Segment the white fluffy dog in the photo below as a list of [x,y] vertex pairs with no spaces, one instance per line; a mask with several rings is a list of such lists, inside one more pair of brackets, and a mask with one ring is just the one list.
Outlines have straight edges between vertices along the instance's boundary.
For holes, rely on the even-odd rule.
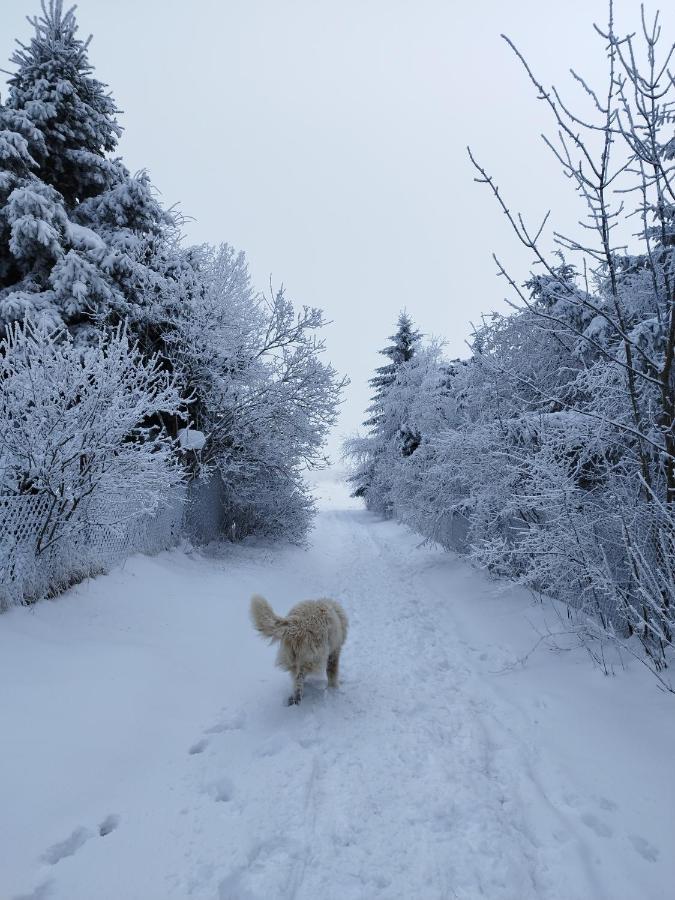
[[305,674],[326,670],[329,687],[337,687],[340,651],[346,638],[348,623],[347,616],[339,603],[331,599],[307,600],[296,604],[285,617],[278,616],[263,597],[256,595],[251,598],[251,617],[255,628],[272,642],[280,642],[276,664],[291,674],[294,681],[293,693],[288,699],[288,705],[299,704],[302,699]]

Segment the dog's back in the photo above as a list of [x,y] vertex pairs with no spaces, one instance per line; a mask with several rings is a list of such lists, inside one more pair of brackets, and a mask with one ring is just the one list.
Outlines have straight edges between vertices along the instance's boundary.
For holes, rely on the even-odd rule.
[[[326,668],[329,676],[329,684],[336,687],[339,655],[347,634],[348,622],[345,611],[338,602],[327,598],[302,601],[294,606],[285,617],[278,616],[264,598],[256,595],[251,600],[251,617],[255,628],[272,641],[280,643],[277,658],[277,665],[293,674],[301,682],[304,674]],[[294,696],[301,697],[301,686]]]
[[326,599],[301,601],[290,610],[285,619],[283,639],[296,649],[297,655],[312,655],[317,652],[325,651],[329,653],[341,647],[346,637],[347,627],[347,616],[338,602]]
[[255,629],[272,641],[285,641],[293,645],[307,644],[308,649],[318,648],[327,645],[329,652],[340,647],[346,639],[348,624],[346,613],[339,603],[328,598],[302,601],[292,607],[285,617],[277,615],[265,598],[255,594],[251,599],[251,616]]

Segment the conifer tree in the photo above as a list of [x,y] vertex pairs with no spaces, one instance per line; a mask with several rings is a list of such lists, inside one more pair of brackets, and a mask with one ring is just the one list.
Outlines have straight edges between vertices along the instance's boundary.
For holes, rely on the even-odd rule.
[[42,3],[42,17],[28,18],[34,29],[34,35],[28,44],[20,44],[10,60],[17,68],[9,80],[8,109],[23,112],[39,131],[43,139],[34,154],[41,167],[41,177],[60,193],[69,207],[112,186],[120,177],[119,164],[107,159],[107,154],[115,150],[122,131],[115,118],[119,111],[104,85],[93,77],[87,53],[89,41],[82,41],[77,36],[78,29],[73,8],[63,13],[62,0],[52,0],[48,7]]
[[392,342],[379,352],[390,360],[384,365],[377,368],[374,376],[369,382],[375,392],[368,410],[369,416],[363,423],[369,430],[369,436],[348,442],[346,454],[357,459],[356,471],[348,479],[354,486],[353,496],[364,498],[369,506],[379,506],[371,490],[375,478],[376,460],[388,442],[398,435],[402,455],[411,455],[419,442],[418,436],[408,431],[402,424],[387,414],[387,397],[396,381],[400,368],[412,359],[421,334],[414,326],[410,316],[404,311],[399,315],[396,332],[388,339]]
[[390,359],[388,363],[376,369],[376,373],[369,383],[375,390],[368,412],[372,415],[362,424],[375,430],[381,421],[383,402],[389,389],[395,380],[398,368],[413,357],[416,345],[422,335],[414,327],[411,319],[404,310],[399,316],[396,333],[388,338],[392,343],[378,352]]
[[35,32],[29,43],[21,44],[10,60],[16,68],[11,75],[6,103],[0,106],[0,327],[27,315],[52,327],[64,326],[87,341],[96,328],[126,319],[149,353],[161,348],[162,327],[185,291],[196,289],[184,254],[177,249],[176,218],[159,205],[146,172],[132,177],[121,161],[110,157],[122,132],[116,117],[119,111],[104,85],[93,76],[88,57],[89,40],[80,40],[73,8],[64,12],[61,0],[42,1],[42,15],[29,20]]

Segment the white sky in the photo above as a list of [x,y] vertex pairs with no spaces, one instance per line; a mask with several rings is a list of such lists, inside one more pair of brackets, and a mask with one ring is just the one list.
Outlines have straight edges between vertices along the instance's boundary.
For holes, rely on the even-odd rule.
[[[555,133],[549,116],[499,32],[511,35],[544,83],[555,82],[570,99],[579,96],[567,72],[571,65],[604,89],[604,49],[591,24],[607,18],[606,1],[491,0],[227,0],[82,0],[77,10],[82,35],[94,33],[89,57],[123,111],[121,152],[130,169],[148,168],[167,205],[177,202],[194,220],[187,228],[190,241],[228,242],[246,251],[257,287],[283,282],[296,304],[319,305],[333,323],[326,333],[329,360],[352,380],[330,450],[359,425],[369,398],[368,380],[401,308],[406,307],[424,333],[445,337],[450,356],[465,355],[471,320],[502,306],[507,287],[494,275],[493,249],[522,281],[529,263],[484,186],[475,184],[466,153],[467,143],[493,174],[512,205],[537,218],[552,207],[555,227],[569,230],[584,211],[538,135]],[[6,65],[15,37],[27,38],[31,30],[24,17],[39,10],[39,0],[2,0],[0,7],[0,65]],[[618,30],[639,28],[638,0],[616,0]],[[675,39],[674,12],[666,11],[664,39]]]

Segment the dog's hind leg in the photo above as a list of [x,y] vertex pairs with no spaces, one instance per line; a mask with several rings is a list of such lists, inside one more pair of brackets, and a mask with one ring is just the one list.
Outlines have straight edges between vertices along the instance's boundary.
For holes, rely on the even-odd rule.
[[338,685],[339,662],[340,654],[340,649],[337,649],[329,655],[326,670],[329,687],[337,687]]
[[287,701],[287,705],[296,705],[301,702],[303,694],[305,671],[301,668],[295,673],[294,680],[294,689],[292,694]]

